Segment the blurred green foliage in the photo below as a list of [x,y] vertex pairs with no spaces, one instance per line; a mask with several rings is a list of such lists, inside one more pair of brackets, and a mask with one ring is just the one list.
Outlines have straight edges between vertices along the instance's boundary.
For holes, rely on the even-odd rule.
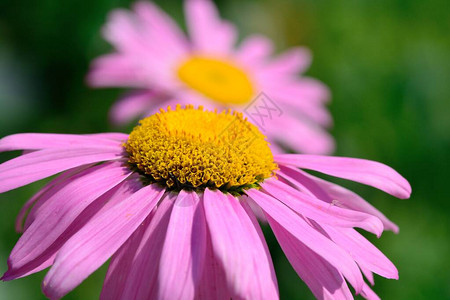
[[[399,235],[388,232],[379,239],[369,237],[399,267],[400,281],[376,278],[375,290],[384,299],[450,299],[450,213],[449,209],[450,95],[450,3],[446,0],[384,0],[376,1],[354,0],[343,1],[303,0],[233,0],[218,2],[222,15],[239,25],[241,36],[254,32],[263,33],[274,39],[280,51],[289,46],[304,45],[312,49],[315,61],[307,74],[320,79],[330,87],[333,96],[330,107],[335,119],[333,132],[338,144],[337,155],[367,158],[383,162],[395,168],[409,180],[413,187],[412,199],[399,201],[371,188],[339,181],[355,190],[397,222],[402,230]],[[100,30],[109,10],[118,7],[129,7],[129,0],[66,1],[44,0],[1,0],[0,5],[0,136],[21,132],[89,133],[119,130],[108,125],[107,110],[123,91],[118,89],[94,90],[86,87],[84,79],[91,59],[110,50],[110,46],[101,39]],[[14,218],[24,201],[41,187],[42,183],[35,184],[0,195],[0,272],[5,272],[7,256],[19,236],[14,230]],[[312,299],[312,295],[293,271],[271,233],[266,230],[276,269],[282,299]],[[0,284],[0,299],[41,299],[40,284],[45,271],[23,279]],[[105,265],[65,299],[94,299],[98,297],[106,269]],[[162,1],[156,1],[179,21],[183,22],[181,1]],[[14,157],[15,153],[0,154],[0,161]]]

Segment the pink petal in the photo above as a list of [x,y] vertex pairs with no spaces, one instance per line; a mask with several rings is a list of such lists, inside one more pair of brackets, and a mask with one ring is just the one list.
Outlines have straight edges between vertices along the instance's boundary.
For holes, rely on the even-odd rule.
[[347,252],[312,227],[301,217],[285,205],[271,197],[259,191],[251,189],[246,192],[265,212],[271,227],[274,221],[275,221],[306,246],[319,255],[342,273],[352,285],[358,293],[361,291],[364,281],[357,265]]
[[398,233],[398,226],[389,220],[388,218],[369,203],[353,192],[340,186],[318,178],[300,170],[290,167],[284,166],[280,166],[281,172],[278,174],[287,179],[294,184],[300,183],[315,196],[320,199],[331,204],[367,213],[379,218],[382,222],[385,229]]
[[113,132],[106,132],[108,133],[103,133],[87,134],[87,136],[91,136],[100,138],[109,139],[123,143],[124,142],[128,139],[128,134]]
[[43,206],[45,210],[47,201],[53,198],[54,195],[62,189],[69,183],[81,175],[83,171],[88,169],[92,170],[93,164],[88,165],[84,165],[73,169],[68,170],[61,174],[61,181],[50,189],[44,194],[42,196],[36,203],[29,212],[25,221],[24,227],[25,231],[26,231],[40,213]]
[[286,152],[283,148],[281,144],[277,144],[271,143],[269,146],[273,154],[284,153]]
[[70,238],[91,220],[93,216],[107,208],[111,203],[115,203],[129,196],[141,186],[140,181],[135,181],[127,180],[121,183],[116,187],[104,194],[92,203],[85,209],[79,215],[57,239],[46,250],[45,247],[40,250],[43,252],[34,259],[25,264],[21,267],[8,270],[3,277],[2,280],[10,280],[26,276],[44,269],[52,265],[57,253],[67,240]]
[[223,268],[217,258],[215,257],[211,242],[211,237],[208,231],[205,252],[205,259],[204,263],[203,276],[197,289],[195,299],[198,300],[208,300],[212,299],[221,300],[228,300],[231,298],[230,294],[228,290],[226,279],[225,272]]
[[[114,54],[105,57],[103,61],[101,59],[97,60],[93,66],[93,72],[88,80],[97,78],[101,82],[93,82],[97,84],[109,85],[115,82],[119,85],[123,86],[129,85],[144,88],[150,88],[155,86],[169,88],[173,88],[174,80],[175,76],[172,68],[175,62],[173,55],[177,49],[171,45],[163,45],[158,30],[146,30],[145,21],[141,21],[142,16],[138,16],[128,11],[119,9],[112,12],[108,22],[104,29],[104,37],[114,45],[121,54]],[[137,9],[139,13],[144,13],[141,9]],[[168,47],[172,51],[165,51]],[[140,5],[146,7],[151,5]],[[108,77],[109,74],[113,75]]]
[[232,294],[232,298],[257,299],[278,299],[278,294],[277,285],[272,277],[272,273],[270,259],[267,255],[262,241],[249,217],[236,198],[230,195],[225,195],[219,191],[213,191],[206,189],[204,195],[204,200],[205,214],[210,231],[212,244],[215,255],[224,268],[229,287]]
[[113,124],[118,125],[122,125],[126,124],[135,119],[143,115],[143,113],[151,106],[153,101],[157,94],[149,90],[137,92],[125,96],[121,99],[114,103],[110,110],[109,115],[111,120]]
[[[323,129],[310,121],[304,119],[296,118],[286,113],[280,117],[272,119],[267,127],[268,131],[268,136],[273,140],[277,141],[291,149],[297,152],[321,154],[328,154],[333,152],[335,147],[333,138]],[[289,127],[289,131],[285,129]]]
[[386,278],[394,279],[398,279],[398,271],[392,262],[379,250],[359,233],[355,230],[350,228],[333,228],[332,226],[320,225],[333,241],[347,251],[360,266]]
[[206,223],[203,208],[200,204],[200,200],[196,192],[190,192],[180,191],[173,207],[160,260],[159,279],[159,290],[158,299],[194,299],[195,291],[203,271],[203,263],[205,255],[206,231]]
[[312,291],[316,298],[321,299],[353,299],[350,291],[341,273],[320,256],[315,253],[282,227],[275,221],[271,221],[271,227],[283,251],[291,264],[297,273]]
[[361,271],[364,275],[366,279],[370,282],[371,285],[374,285],[375,284],[374,279],[373,273],[367,269],[363,267],[360,266]]
[[42,288],[45,295],[52,299],[58,299],[62,297],[82,282],[87,277],[100,266],[115,252],[119,249],[150,213],[163,195],[164,190],[155,185],[149,185],[141,189],[132,195],[111,208],[102,212],[73,236],[66,243],[59,252],[52,267],[45,277]]
[[[25,230],[23,225],[25,217],[28,213],[27,222],[25,229],[34,221],[36,208],[38,206],[45,202],[54,195],[54,191],[59,189],[64,186],[66,181],[71,177],[76,174],[91,166],[89,165],[85,165],[80,167],[79,167],[68,170],[64,172],[46,185],[31,198],[27,201],[20,211],[16,218],[15,228],[17,232],[21,233]],[[35,203],[39,203],[34,207],[33,212],[28,212]]]
[[43,256],[31,261],[27,264],[20,268],[16,269],[8,269],[8,271],[4,273],[0,280],[5,281],[9,281],[28,276],[41,271],[49,267],[53,264],[54,259],[57,254],[52,251],[46,251]]
[[226,54],[231,51],[236,39],[236,30],[232,24],[221,20],[217,10],[212,1],[208,0],[187,0],[185,3],[185,8],[186,20],[191,39],[194,46],[198,51],[215,54],[216,53]]
[[140,26],[140,23],[132,12],[124,9],[118,9],[111,11],[108,17],[108,21],[101,31],[105,39],[109,42],[117,49],[119,53],[124,53],[123,57],[127,60],[134,59],[130,54],[134,54],[145,55],[145,53],[148,49],[145,41],[142,37],[143,30]]
[[117,159],[121,158],[121,153],[116,150],[108,150],[97,148],[80,148],[82,149],[75,148],[71,149],[47,149],[29,153],[0,164],[0,193],[8,191],[66,170],[86,164]]
[[406,179],[390,167],[380,163],[368,160],[342,157],[332,157],[312,155],[288,154],[281,154],[274,157],[275,161],[281,164],[294,166],[300,168],[309,169],[330,175],[358,182],[375,187],[398,198],[404,199],[409,197],[411,192],[411,187]]
[[242,195],[240,199],[240,200],[244,200],[246,204],[250,207],[252,211],[254,216],[262,223],[267,223],[264,213],[260,207],[250,198],[244,195]]
[[240,45],[236,51],[235,55],[238,60],[242,63],[248,66],[252,66],[255,64],[262,64],[273,51],[273,45],[270,39],[263,36],[257,35],[253,35],[243,40],[243,41]]
[[365,299],[372,300],[380,300],[380,297],[366,284],[365,283],[362,291],[361,294]]
[[[167,229],[170,218],[170,214],[177,195],[169,193],[161,202],[157,208],[154,216],[147,227],[143,237],[134,257],[133,264],[126,269],[123,276],[127,276],[127,280],[122,294],[112,299],[121,299],[125,300],[132,299],[156,299],[158,294],[158,279],[160,264],[160,259]],[[105,300],[110,298],[101,298]]]
[[326,203],[299,191],[275,179],[270,179],[261,184],[264,190],[299,214],[316,221],[320,223],[329,224],[333,226],[346,227],[357,227],[362,228],[379,236],[383,230],[383,225],[379,219],[371,215],[330,205]]
[[[153,3],[146,1],[141,1],[136,3],[134,7],[137,16],[142,21],[143,33],[148,33],[151,37],[150,41],[154,44],[155,48],[161,51],[161,56],[168,56],[173,60],[185,55],[189,51],[188,46],[188,42],[184,34],[173,20]],[[166,51],[167,47],[171,49],[171,51]],[[166,44],[166,47],[161,46]]]
[[308,49],[301,47],[296,47],[289,50],[285,52],[268,62],[261,70],[264,74],[262,75],[271,78],[276,78],[281,75],[282,76],[293,76],[299,73],[303,72],[310,66],[311,62],[311,53]]
[[[245,201],[239,201],[242,206],[246,212],[254,227],[257,232],[260,239],[264,247],[265,253],[266,254],[269,265],[271,272],[271,276],[273,281],[276,286],[277,291],[278,287],[277,280],[270,253],[269,249],[266,242],[264,235],[259,224],[255,214],[254,215],[253,210],[249,204],[251,202],[255,202],[248,197],[246,197]],[[267,221],[264,216],[264,219],[267,223]]]
[[322,105],[330,100],[331,97],[330,92],[328,87],[321,82],[316,79],[308,77],[303,77],[297,78],[288,78],[282,77],[268,81],[269,80],[264,80],[264,84],[274,92],[278,92],[276,95],[277,97],[282,98],[286,101],[290,98],[294,101],[300,99],[307,102],[313,103],[317,105]]
[[93,61],[91,65],[91,69],[86,79],[89,85],[95,87],[127,87],[144,88],[148,87],[148,83],[146,75],[138,67],[134,59],[124,54],[109,54],[101,56]]
[[[56,181],[60,178],[55,179],[57,180],[52,181],[39,191],[24,204],[19,212],[19,213],[16,218],[15,227],[16,232],[21,233],[23,233],[24,228],[23,224],[25,219],[25,217],[33,205],[54,186],[54,181]],[[64,173],[62,175],[64,178]]]
[[268,96],[270,98],[277,102],[283,112],[288,113],[291,115],[305,118],[309,121],[316,123],[321,126],[330,127],[333,123],[331,115],[327,108],[323,103],[316,101],[297,93],[294,91],[290,91],[288,86],[282,82],[275,86],[269,83],[276,79],[259,79],[261,82],[261,86],[264,86],[264,91]]
[[134,262],[135,256],[144,234],[150,222],[152,215],[150,215],[142,224],[117,251],[112,257],[109,266],[100,296],[100,299],[121,299],[125,287],[127,283],[129,270]]
[[130,172],[122,167],[120,163],[109,163],[91,168],[66,181],[64,186],[58,187],[54,194],[42,205],[34,221],[20,238],[12,251],[8,261],[9,269],[8,273],[18,273],[21,268],[39,258],[42,260],[42,256],[48,255],[51,251],[46,253],[51,246],[55,246],[55,242],[60,238],[60,242],[64,242],[68,236],[60,237],[67,231],[70,226],[77,218],[81,213],[85,209],[95,200],[121,182],[129,176]]
[[0,139],[0,152],[6,151],[23,150],[35,150],[55,148],[97,148],[104,149],[107,151],[113,151],[120,152],[122,148],[121,143],[110,139],[105,139],[100,136],[79,135],[73,134],[52,134],[30,133],[22,133],[8,136]]

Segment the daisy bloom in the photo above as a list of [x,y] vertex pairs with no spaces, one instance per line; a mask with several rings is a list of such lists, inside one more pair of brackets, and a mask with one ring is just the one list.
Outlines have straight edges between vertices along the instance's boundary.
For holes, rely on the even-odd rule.
[[269,251],[257,219],[258,214],[266,219],[292,266],[318,299],[352,299],[346,280],[356,292],[371,300],[378,298],[363,278],[362,273],[373,285],[373,273],[388,278],[398,278],[397,269],[384,255],[354,228],[360,228],[380,236],[383,229],[398,230],[384,215],[351,191],[313,176],[301,169],[312,170],[373,186],[399,198],[408,198],[412,189],[407,181],[390,167],[376,162],[359,159],[296,154],[273,155],[263,134],[239,113],[209,111],[189,106],[165,110],[143,119],[130,135],[115,133],[82,135],[46,134],[17,134],[0,139],[0,151],[25,150],[24,154],[0,165],[0,193],[60,173],[26,203],[17,218],[17,230],[23,232],[8,260],[8,269],[1,279],[10,281],[50,267],[42,285],[43,293],[52,300],[62,298],[110,258],[110,262],[100,299],[279,299],[277,282]]
[[[94,61],[87,79],[90,85],[96,87],[125,87],[135,89],[122,99],[115,103],[110,112],[111,120],[117,124],[124,124],[140,116],[152,115],[160,107],[173,106],[178,103],[185,104],[193,103],[208,108],[230,108],[245,112],[264,133],[272,144],[273,149],[279,151],[281,146],[300,153],[319,154],[330,154],[334,148],[334,141],[323,128],[331,125],[332,120],[325,105],[329,97],[328,89],[320,82],[312,78],[297,76],[308,68],[311,62],[310,51],[301,47],[293,48],[277,56],[273,56],[273,43],[268,39],[259,35],[249,36],[236,47],[237,31],[232,24],[221,19],[212,1],[208,0],[188,0],[184,3],[189,38],[179,29],[172,19],[151,2],[139,2],[134,5],[133,11],[119,9],[112,12],[103,30],[103,37],[114,46],[116,52],[100,57]],[[263,126],[264,120],[258,120],[263,115],[269,115],[270,126]],[[291,128],[290,132],[286,133],[286,128]]]

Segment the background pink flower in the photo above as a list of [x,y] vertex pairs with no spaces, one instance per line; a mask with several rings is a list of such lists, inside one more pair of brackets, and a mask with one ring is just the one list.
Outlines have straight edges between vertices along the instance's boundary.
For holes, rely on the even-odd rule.
[[268,39],[259,35],[253,35],[245,39],[236,47],[237,31],[232,24],[221,19],[216,8],[210,0],[186,0],[185,11],[189,38],[179,29],[172,19],[151,2],[142,1],[135,4],[133,11],[119,9],[112,12],[102,34],[115,47],[115,52],[96,59],[88,76],[88,83],[96,87],[126,87],[135,89],[116,103],[111,110],[111,120],[117,124],[123,124],[144,115],[150,115],[160,107],[168,105],[194,103],[208,108],[227,107],[247,112],[250,107],[262,106],[262,113],[268,113],[263,109],[267,105],[271,105],[258,97],[262,93],[277,106],[283,116],[267,118],[268,125],[260,127],[272,142],[274,151],[282,145],[297,152],[317,154],[328,154],[334,150],[334,142],[324,128],[330,126],[332,122],[329,112],[324,105],[329,99],[329,91],[323,84],[312,78],[298,75],[306,70],[312,61],[310,51],[301,47],[293,48],[279,55],[273,56],[273,43]]

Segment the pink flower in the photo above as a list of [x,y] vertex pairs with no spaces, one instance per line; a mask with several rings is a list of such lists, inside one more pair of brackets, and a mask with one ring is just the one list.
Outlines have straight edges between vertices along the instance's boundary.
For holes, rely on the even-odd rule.
[[[268,248],[255,214],[260,214],[266,218],[289,261],[317,298],[347,299],[352,297],[346,281],[367,299],[377,299],[376,295],[363,280],[362,272],[373,285],[373,273],[388,278],[399,278],[395,266],[374,246],[353,228],[358,227],[380,236],[384,228],[397,232],[397,227],[380,212],[351,191],[308,174],[301,169],[312,170],[372,186],[399,198],[408,198],[412,190],[408,182],[394,170],[383,164],[361,159],[294,154],[272,155],[262,134],[238,114],[209,112],[189,107],[160,112],[141,121],[131,134],[111,133],[84,135],[42,134],[31,133],[11,135],[0,140],[0,151],[26,150],[24,154],[0,165],[0,193],[60,173],[25,204],[17,219],[17,231],[23,232],[8,260],[8,270],[3,276],[3,280],[17,279],[50,267],[42,286],[45,295],[54,300],[63,297],[109,259],[111,259],[100,299],[279,299],[277,281]],[[241,144],[251,137],[251,144]]]
[[251,109],[260,107],[261,114],[274,114],[264,121],[271,123],[267,126],[263,126],[256,116],[253,124],[259,125],[277,150],[281,145],[297,152],[315,154],[330,154],[334,148],[334,141],[323,128],[332,125],[331,117],[325,105],[329,98],[329,91],[323,84],[313,78],[297,75],[304,72],[311,64],[311,55],[308,49],[300,47],[293,48],[273,58],[273,43],[268,39],[259,35],[251,35],[236,47],[237,31],[232,24],[221,19],[215,6],[210,0],[185,0],[185,12],[189,38],[180,30],[173,20],[151,2],[138,2],[132,11],[116,10],[111,13],[103,32],[104,38],[114,46],[115,52],[96,59],[88,76],[89,84],[96,87],[124,87],[136,89],[114,105],[111,110],[111,120],[117,124],[124,124],[138,117],[151,115],[161,107],[178,103],[203,105],[208,108],[225,107],[246,112],[251,117]]

